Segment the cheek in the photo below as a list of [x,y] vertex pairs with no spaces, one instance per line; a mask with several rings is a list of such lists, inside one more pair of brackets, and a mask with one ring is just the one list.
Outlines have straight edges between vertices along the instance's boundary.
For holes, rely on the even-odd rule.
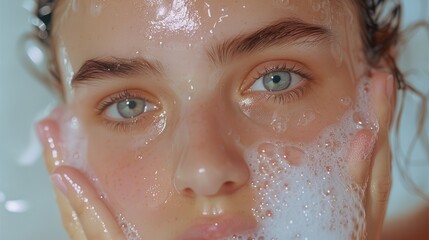
[[[291,142],[287,136],[274,140],[268,136],[258,141],[246,151],[245,158],[249,164],[251,173],[251,185],[254,191],[258,205],[252,210],[263,231],[258,235],[268,239],[362,239],[366,231],[364,203],[365,184],[361,186],[354,183],[350,162],[350,150],[354,148],[352,141],[356,135],[365,128],[374,140],[378,130],[377,123],[368,104],[369,97],[365,87],[368,81],[364,80],[359,84],[353,102],[346,101],[350,106],[339,113],[329,117],[329,111],[325,112],[327,118],[332,117],[333,124],[327,125],[321,123],[319,133],[314,133],[311,141],[305,142]],[[364,113],[362,119],[356,121],[356,113]],[[371,141],[365,148],[372,149],[375,141]],[[239,236],[245,240],[250,236]],[[362,126],[361,121],[368,124]]]
[[109,144],[102,142],[95,144],[91,144],[88,159],[91,168],[97,177],[95,183],[100,193],[107,197],[106,202],[119,214],[129,210],[129,206],[133,206],[138,213],[155,211],[160,208],[170,195],[172,188],[170,171],[166,168],[165,157],[161,151],[149,151],[149,149],[145,149],[141,151],[130,149],[124,141],[122,147],[108,148]]
[[337,123],[352,106],[356,101],[356,95],[354,91],[357,85],[350,79],[345,78],[341,79],[328,79],[324,84],[310,83],[303,90],[302,96],[291,102],[281,103],[273,98],[267,99],[264,97],[254,97],[244,98],[240,103],[240,109],[250,121],[259,126],[261,136],[264,136],[269,139],[275,137],[277,140],[297,142],[310,142],[324,130],[328,126]]

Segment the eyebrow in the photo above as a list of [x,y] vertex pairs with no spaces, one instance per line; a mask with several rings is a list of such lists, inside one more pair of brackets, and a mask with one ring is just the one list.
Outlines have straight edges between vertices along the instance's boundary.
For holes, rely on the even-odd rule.
[[249,54],[278,45],[299,44],[319,44],[331,39],[332,39],[332,32],[328,29],[320,25],[307,23],[299,19],[293,18],[287,18],[269,25],[249,34],[243,34],[225,41],[220,44],[213,47],[208,51],[208,58],[215,64],[224,64],[231,59],[242,54]]
[[72,80],[72,86],[75,87],[81,84],[85,84],[108,77],[121,77],[121,78],[139,74],[143,73],[150,74],[160,74],[161,70],[159,63],[149,61],[143,58],[135,58],[129,59],[127,58],[110,57],[106,58],[100,58],[90,59],[86,61],[75,75]]
[[[242,34],[231,39],[226,40],[207,51],[209,59],[215,64],[224,64],[233,58],[242,54],[249,54],[278,45],[297,44],[319,44],[332,37],[331,31],[323,26],[307,23],[295,18],[287,18],[264,27],[251,33]],[[153,62],[141,57],[135,58],[130,58],[109,57],[105,58],[96,58],[85,61],[72,80],[72,88],[84,84],[88,84],[98,80],[116,77],[123,78],[144,73],[149,75],[151,74],[156,75],[162,72],[161,64],[158,62]]]

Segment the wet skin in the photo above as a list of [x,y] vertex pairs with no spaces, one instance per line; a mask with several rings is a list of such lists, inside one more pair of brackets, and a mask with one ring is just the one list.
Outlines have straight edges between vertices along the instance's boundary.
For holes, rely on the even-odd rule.
[[[283,5],[276,2],[248,1],[210,1],[202,2],[180,1],[165,2],[151,1],[110,1],[60,2],[55,17],[54,41],[59,62],[69,117],[78,127],[69,131],[70,122],[64,122],[64,140],[77,143],[69,145],[68,156],[61,164],[74,165],[86,173],[115,216],[122,215],[135,226],[142,237],[152,239],[172,239],[185,233],[209,228],[216,223],[243,222],[232,229],[221,229],[212,236],[251,230],[258,224],[251,209],[259,204],[251,185],[250,159],[246,159],[243,153],[257,143],[274,141],[300,143],[312,141],[326,127],[337,122],[356,100],[355,91],[358,80],[365,72],[357,19],[352,18],[353,8],[345,3],[320,4],[320,9],[310,1],[296,1]],[[260,87],[261,78],[272,72],[288,72],[293,80],[289,87],[280,91],[268,91]],[[148,110],[126,120],[118,114],[116,104],[126,99],[143,101]]]

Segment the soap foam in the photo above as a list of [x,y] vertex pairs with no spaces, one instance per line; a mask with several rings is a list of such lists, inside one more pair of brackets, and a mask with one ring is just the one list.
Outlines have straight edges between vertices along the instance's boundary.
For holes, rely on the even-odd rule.
[[[255,193],[255,202],[259,203],[252,210],[260,228],[258,232],[245,235],[233,235],[226,239],[336,239],[364,239],[366,234],[365,217],[365,210],[362,202],[366,186],[353,185],[351,181],[347,166],[347,153],[354,136],[359,131],[363,129],[370,129],[374,134],[374,140],[378,129],[378,124],[369,107],[369,101],[367,81],[362,81],[359,88],[358,102],[346,112],[338,122],[328,127],[313,141],[309,143],[301,143],[262,141],[256,144],[245,153],[251,172],[251,184]],[[68,116],[63,119],[63,131],[67,131],[66,136],[76,144],[75,149],[81,149],[82,139],[79,135],[81,128],[72,116]],[[142,239],[135,226],[127,221],[121,214],[117,219],[127,240],[138,240]],[[86,154],[73,152],[69,158],[74,160],[70,164],[85,170],[86,174],[92,175],[87,166],[78,159]]]
[[[259,232],[246,235],[234,235],[226,239],[333,239],[366,239],[365,213],[363,199],[366,186],[360,186],[353,184],[349,173],[347,154],[354,136],[360,129],[370,129],[373,134],[372,148],[375,142],[375,137],[378,130],[378,124],[369,106],[368,83],[365,79],[359,86],[358,101],[355,107],[348,110],[342,117],[340,121],[328,127],[311,143],[265,142],[257,144],[247,152],[247,157],[252,175],[252,186],[256,194],[255,201],[259,204],[252,210],[260,226]],[[292,154],[284,154],[290,153],[293,148]]]

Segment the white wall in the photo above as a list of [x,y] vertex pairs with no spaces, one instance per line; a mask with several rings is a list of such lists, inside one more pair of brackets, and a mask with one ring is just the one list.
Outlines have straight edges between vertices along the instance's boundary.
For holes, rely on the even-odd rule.
[[36,240],[59,239],[67,239],[62,229],[58,211],[55,207],[55,202],[48,177],[43,162],[37,153],[32,152],[33,160],[26,158],[30,163],[20,165],[19,160],[29,145],[30,138],[34,140],[33,125],[35,118],[49,103],[53,102],[53,96],[25,71],[17,57],[17,44],[18,38],[31,29],[27,21],[29,14],[22,6],[22,0],[0,0],[0,128],[0,239],[32,239]]

